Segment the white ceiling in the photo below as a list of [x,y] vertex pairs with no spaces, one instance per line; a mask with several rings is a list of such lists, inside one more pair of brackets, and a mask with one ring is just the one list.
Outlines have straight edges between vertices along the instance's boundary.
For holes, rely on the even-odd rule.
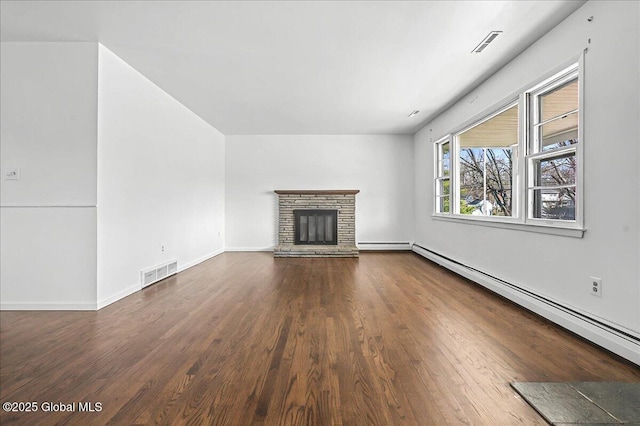
[[[96,41],[101,43],[224,134],[411,134],[444,109],[463,96],[582,5],[583,1],[258,1],[3,1],[0,8],[1,41]],[[470,52],[492,29],[504,31],[481,55]],[[416,109],[422,111],[416,117],[408,118],[407,114]]]

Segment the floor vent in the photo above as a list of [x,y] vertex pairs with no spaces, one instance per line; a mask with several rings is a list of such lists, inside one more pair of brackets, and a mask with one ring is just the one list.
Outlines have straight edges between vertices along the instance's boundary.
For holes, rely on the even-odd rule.
[[171,275],[177,273],[177,261],[173,261],[167,265],[168,271],[168,275]]
[[145,269],[141,271],[141,280],[142,288],[146,287],[152,284],[176,273],[177,273],[177,261],[173,260],[151,268]]

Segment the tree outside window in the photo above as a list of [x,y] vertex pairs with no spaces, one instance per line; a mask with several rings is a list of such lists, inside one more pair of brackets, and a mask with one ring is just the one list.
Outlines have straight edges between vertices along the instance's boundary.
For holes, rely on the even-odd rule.
[[463,214],[487,216],[513,216],[513,208],[514,151],[517,152],[518,134],[518,105],[512,105],[501,112],[473,127],[457,135],[459,150],[458,160],[459,164],[458,185],[458,193],[460,202],[459,213]]

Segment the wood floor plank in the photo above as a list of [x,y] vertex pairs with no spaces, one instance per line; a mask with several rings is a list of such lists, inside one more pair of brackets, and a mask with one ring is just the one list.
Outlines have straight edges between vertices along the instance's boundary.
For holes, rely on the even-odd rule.
[[[75,411],[0,412],[1,424],[98,424],[337,425],[546,424],[508,385],[512,381],[609,381],[640,382],[640,368],[580,338],[486,290],[414,254],[406,253],[363,253],[359,259],[274,259],[270,253],[225,253],[95,312],[0,312],[0,402],[76,403]],[[102,403],[101,411],[79,412],[78,402]]]

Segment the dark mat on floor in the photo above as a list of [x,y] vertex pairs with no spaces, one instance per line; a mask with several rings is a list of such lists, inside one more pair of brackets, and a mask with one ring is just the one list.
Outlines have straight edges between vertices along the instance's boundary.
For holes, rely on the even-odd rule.
[[570,425],[574,424],[587,425],[617,425],[621,424],[634,425],[640,425],[640,383],[600,382],[512,382],[511,386],[537,411],[552,425]]

